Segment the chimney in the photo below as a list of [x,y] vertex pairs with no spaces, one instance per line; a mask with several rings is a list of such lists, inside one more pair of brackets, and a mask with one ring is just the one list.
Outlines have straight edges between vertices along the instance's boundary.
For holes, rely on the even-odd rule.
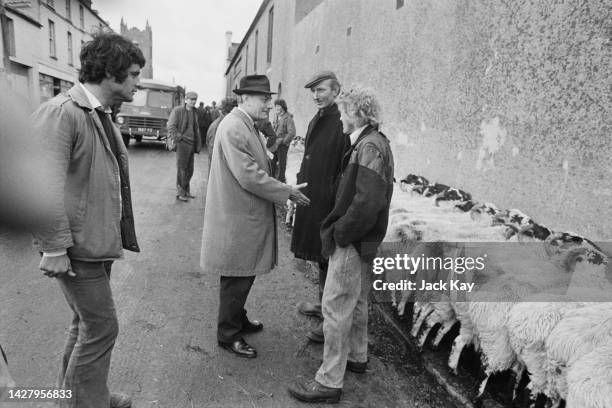
[[232,43],[232,31],[226,31],[225,35],[226,43],[226,49],[229,53],[229,48],[231,47]]

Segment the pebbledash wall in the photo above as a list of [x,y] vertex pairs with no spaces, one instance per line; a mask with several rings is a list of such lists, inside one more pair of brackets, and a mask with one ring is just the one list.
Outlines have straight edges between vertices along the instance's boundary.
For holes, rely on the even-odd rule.
[[[272,59],[256,71],[270,75],[273,89],[279,89],[295,117],[298,134],[304,135],[308,122],[315,112],[309,93],[303,86],[309,76],[322,68],[336,71],[345,89],[354,83],[372,87],[379,97],[383,112],[383,132],[392,140],[398,180],[410,172],[471,192],[477,200],[494,202],[501,208],[518,208],[552,229],[579,233],[596,240],[612,241],[612,0],[592,0],[566,2],[534,0],[517,1],[477,0],[279,0],[262,2],[262,17],[273,7],[274,17]],[[228,69],[229,75],[238,56],[245,65],[244,46],[254,39],[249,31]],[[238,78],[228,78],[228,89],[233,89]]]

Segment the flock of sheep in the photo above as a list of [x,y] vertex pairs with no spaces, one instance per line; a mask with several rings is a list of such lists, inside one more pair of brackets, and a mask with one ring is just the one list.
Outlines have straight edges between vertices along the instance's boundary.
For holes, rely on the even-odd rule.
[[[481,396],[491,375],[509,370],[515,379],[514,396],[518,395],[520,379],[527,375],[532,407],[543,402],[552,407],[585,408],[612,408],[612,286],[610,282],[609,255],[591,240],[573,233],[555,231],[538,223],[519,210],[500,210],[494,204],[474,202],[469,193],[437,183],[431,184],[423,177],[410,175],[400,182],[394,193],[385,243],[394,243],[394,252],[398,249],[417,256],[423,254],[456,255],[468,242],[505,243],[497,253],[490,253],[487,265],[483,270],[474,272],[470,279],[480,283],[478,289],[465,297],[454,297],[452,293],[432,292],[417,296],[414,291],[396,291],[391,295],[399,314],[403,316],[407,302],[413,303],[412,334],[421,348],[429,342],[437,348],[446,336],[458,332],[452,327],[459,325],[458,335],[454,339],[448,365],[456,374],[462,351],[470,344],[479,352],[485,377],[480,385],[477,398]],[[385,271],[386,282],[425,279],[418,270],[413,276],[402,269]],[[515,248],[521,259],[504,256],[504,248]]]

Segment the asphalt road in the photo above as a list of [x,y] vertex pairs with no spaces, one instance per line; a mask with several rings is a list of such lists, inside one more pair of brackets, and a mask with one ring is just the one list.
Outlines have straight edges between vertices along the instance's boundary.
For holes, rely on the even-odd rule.
[[[217,346],[215,332],[218,298],[218,278],[203,273],[198,266],[206,184],[206,153],[196,157],[196,173],[192,182],[192,193],[198,197],[186,204],[175,199],[175,156],[158,145],[132,142],[129,151],[136,225],[142,252],[138,254],[127,253],[125,259],[115,263],[111,281],[120,324],[120,334],[114,351],[110,377],[111,390],[132,394],[135,408],[256,407],[307,407],[289,397],[285,388],[295,377],[312,378],[322,358],[322,346],[308,343],[304,334],[316,325],[316,320],[297,314],[296,305],[300,300],[313,300],[316,295],[316,287],[305,271],[305,264],[295,261],[288,249],[290,233],[284,229],[280,236],[280,266],[270,274],[256,280],[247,304],[250,317],[264,321],[264,331],[246,339],[259,350],[259,358],[251,360],[238,358]],[[43,276],[37,268],[38,257],[31,248],[29,235],[3,231],[0,236],[0,342],[8,353],[11,371],[19,386],[41,387],[54,385],[70,313],[56,282]],[[341,407],[451,407],[444,393],[381,323],[372,318],[370,371],[362,375],[347,373]],[[47,407],[49,403],[0,403],[0,407]]]

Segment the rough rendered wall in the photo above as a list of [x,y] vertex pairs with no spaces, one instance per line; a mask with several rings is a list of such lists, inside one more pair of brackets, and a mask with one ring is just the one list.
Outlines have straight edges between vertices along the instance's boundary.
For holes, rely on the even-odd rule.
[[384,114],[383,130],[393,142],[396,159],[396,173],[400,178],[410,172],[468,190],[477,200],[490,201],[504,208],[519,208],[554,229],[575,231],[595,239],[612,240],[612,0],[564,1],[536,0],[412,0],[396,11],[394,0],[327,0],[315,8],[294,27],[289,64],[288,99],[296,114],[298,134],[303,134],[314,109],[307,92],[302,87],[305,79],[318,69],[335,69],[345,87],[355,82],[373,87],[381,100]]

